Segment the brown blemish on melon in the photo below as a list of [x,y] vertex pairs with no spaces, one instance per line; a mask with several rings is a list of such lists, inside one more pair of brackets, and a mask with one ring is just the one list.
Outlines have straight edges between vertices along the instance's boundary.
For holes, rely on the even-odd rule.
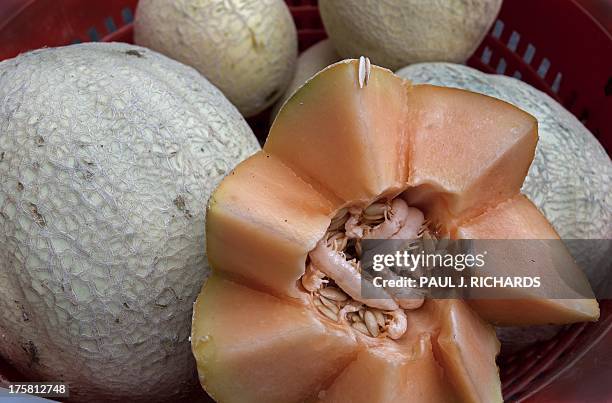
[[29,210],[34,220],[40,227],[44,227],[46,226],[46,222],[44,216],[40,214],[36,205],[32,203],[29,203]]
[[142,53],[138,51],[132,49],[124,52],[126,55],[133,56],[140,58],[142,58],[144,57]]
[[183,212],[186,218],[192,218],[192,215],[189,209],[186,208],[186,205],[184,197],[182,195],[178,195],[173,201],[174,205],[176,206],[179,211]]
[[36,346],[33,341],[30,340],[26,343],[22,344],[22,348],[25,353],[27,354],[28,358],[28,366],[31,367],[37,364],[41,361],[40,360],[38,352],[38,348]]

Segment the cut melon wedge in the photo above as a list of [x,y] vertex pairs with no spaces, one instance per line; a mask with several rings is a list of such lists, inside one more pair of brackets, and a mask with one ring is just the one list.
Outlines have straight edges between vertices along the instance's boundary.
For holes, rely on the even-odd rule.
[[324,324],[315,312],[303,306],[262,293],[213,275],[207,282],[195,304],[192,331],[192,346],[194,354],[198,361],[198,369],[203,386],[212,397],[221,402],[299,402],[310,398],[321,390],[355,358],[357,351],[355,336],[343,328]]
[[469,402],[496,402],[502,400],[500,383],[495,358],[499,351],[499,345],[493,327],[483,321],[461,300],[430,300],[422,308],[409,316],[411,325],[406,335],[395,344],[374,345],[360,351],[356,359],[338,377],[329,389],[321,393],[323,402],[399,402],[403,401],[434,402],[464,401]]
[[208,260],[214,268],[240,278],[252,286],[295,297],[300,296],[295,284],[303,273],[307,253],[312,250],[325,231],[330,221],[329,216],[332,210],[332,204],[309,185],[298,177],[277,158],[260,151],[240,165],[228,175],[211,197],[207,214],[207,242]]
[[[499,290],[491,289],[492,296],[487,299],[470,299],[469,303],[483,318],[498,325],[562,324],[584,321],[598,320],[599,308],[586,278],[569,253],[550,224],[534,205],[524,195],[518,195],[481,215],[459,226],[456,231],[456,236],[465,239],[531,239],[533,242],[490,244],[496,248],[489,248],[487,260],[490,263],[479,269],[478,273],[483,276],[530,276],[537,275],[541,277],[541,288],[518,288]],[[548,296],[558,296],[558,298],[545,298]],[[542,240],[554,240],[549,242]]]
[[461,401],[487,402],[502,401],[501,386],[495,358],[499,351],[500,345],[496,337],[493,327],[487,324],[473,312],[464,302],[456,300],[430,300],[419,313],[439,327],[434,347],[437,355],[454,390],[454,395]]
[[319,397],[322,402],[342,403],[346,402],[361,403],[391,403],[407,401],[439,403],[455,400],[451,386],[444,376],[444,370],[435,358],[432,345],[432,335],[428,333],[422,333],[408,352],[396,347],[384,346],[361,350],[357,356],[335,380],[330,388],[319,393]]
[[463,90],[426,85],[416,85],[410,92],[409,101],[410,164],[408,202],[430,214],[430,218],[448,225],[450,220],[477,215],[486,209],[518,193],[534,156],[537,139],[537,122],[534,117],[510,104],[497,99]]
[[457,401],[491,402],[502,401],[495,359],[499,347],[494,330],[471,312],[462,301],[429,301],[422,310],[415,312],[409,332],[396,343],[385,339],[372,342],[342,326],[330,324],[306,306],[245,287],[215,274],[208,280],[194,306],[192,345],[202,383],[209,394],[218,401],[237,402],[294,402],[319,400],[327,402],[390,402],[403,401],[434,402]]
[[406,131],[407,89],[403,80],[385,69],[373,66],[366,88],[359,88],[358,71],[353,61],[343,61],[330,66],[306,84],[288,100],[274,122],[264,148],[266,152],[276,155],[310,183],[335,195],[346,201],[369,200],[392,188],[404,186],[407,176],[407,144]]
[[[499,376],[495,359],[500,347],[490,322],[508,324],[567,323],[598,318],[598,306],[594,298],[551,300],[523,291],[506,300],[465,301],[424,299],[420,294],[396,294],[383,288],[371,299],[361,294],[361,240],[428,237],[503,239],[558,239],[552,227],[520,191],[537,142],[537,123],[529,114],[496,99],[464,91],[430,86],[413,86],[384,69],[351,59],[322,70],[293,95],[277,116],[264,149],[239,165],[220,185],[210,200],[206,227],[208,255],[214,272],[194,306],[192,345],[203,387],[216,399],[226,402],[299,402],[303,401],[362,402],[498,402],[502,400]],[[572,261],[566,249],[558,248],[539,264],[519,266],[523,273],[542,276],[561,291],[588,285],[580,269],[571,264],[561,269],[556,263]],[[506,253],[515,263],[520,261],[521,251]],[[495,272],[511,269],[502,258],[502,266],[490,268]]]

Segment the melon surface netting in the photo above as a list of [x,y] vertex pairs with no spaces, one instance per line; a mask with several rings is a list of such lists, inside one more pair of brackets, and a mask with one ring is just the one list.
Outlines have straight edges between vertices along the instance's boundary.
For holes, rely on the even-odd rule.
[[[417,291],[400,295],[380,288],[378,298],[366,299],[361,295],[360,260],[362,239],[422,238],[435,244],[449,238],[502,239],[559,239],[556,233],[535,206],[519,192],[533,157],[537,139],[537,122],[532,116],[503,101],[466,91],[426,85],[414,86],[385,69],[348,59],[324,69],[297,91],[280,110],[263,150],[239,165],[220,185],[211,198],[207,214],[207,248],[213,274],[195,303],[192,330],[192,345],[202,385],[218,401],[288,402],[297,401],[378,402],[413,401],[502,401],[501,388],[495,359],[500,347],[491,324],[569,323],[597,319],[600,311],[594,299],[552,300],[531,298],[525,290],[517,291],[516,299],[494,302],[431,299]],[[564,272],[564,268],[542,264],[536,273],[551,279],[571,277],[576,284],[586,281],[582,273]]]
[[209,271],[206,261],[204,231],[205,210],[202,203],[235,165],[260,149],[252,131],[236,109],[220,91],[195,70],[148,49],[123,43],[85,43],[62,47],[40,49],[0,62],[0,356],[28,380],[66,382],[73,401],[176,401],[199,388],[189,344],[192,305]]

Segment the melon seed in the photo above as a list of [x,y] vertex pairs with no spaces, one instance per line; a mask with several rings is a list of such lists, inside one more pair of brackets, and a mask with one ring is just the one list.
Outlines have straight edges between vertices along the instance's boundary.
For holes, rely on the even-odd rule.
[[319,298],[323,304],[325,306],[335,313],[337,314],[339,311],[339,309],[337,305],[336,305],[330,300],[322,296],[319,296]]
[[315,299],[313,302],[316,307],[319,311],[321,313],[329,319],[333,321],[338,321],[338,317],[336,313],[335,313],[323,304],[319,299]]
[[364,334],[369,336],[370,334],[366,326],[363,322],[356,322],[351,324],[351,327],[355,329]]
[[376,338],[379,334],[379,329],[377,321],[375,316],[373,312],[369,310],[366,310],[364,316],[364,320],[366,327],[371,335]]
[[343,292],[337,288],[333,287],[327,287],[320,290],[319,291],[320,295],[330,300],[339,302],[343,302],[347,300],[348,296]]
[[378,326],[383,327],[384,327],[385,323],[385,319],[384,316],[382,312],[378,310],[373,310],[372,312],[374,313]]
[[361,322],[361,320],[358,314],[354,313],[351,313],[351,314],[350,318],[352,322]]

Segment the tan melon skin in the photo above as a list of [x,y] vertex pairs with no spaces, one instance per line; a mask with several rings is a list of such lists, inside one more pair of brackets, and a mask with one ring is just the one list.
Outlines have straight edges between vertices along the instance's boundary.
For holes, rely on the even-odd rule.
[[474,52],[493,23],[502,4],[500,0],[319,0],[319,8],[324,26],[339,55],[345,58],[366,55],[376,64],[394,70],[413,63],[439,61],[462,63]]
[[[499,347],[493,328],[478,316],[497,323],[520,324],[596,320],[600,314],[596,300],[522,300],[522,293],[510,301],[469,305],[459,300],[428,300],[422,308],[408,312],[408,332],[398,340],[366,337],[323,317],[312,307],[307,293],[298,286],[308,254],[323,235],[336,211],[347,204],[367,205],[382,195],[393,197],[399,195],[425,212],[427,217],[445,226],[456,237],[501,238],[559,238],[541,214],[519,191],[532,159],[537,140],[537,123],[533,117],[508,103],[466,91],[430,86],[414,86],[386,70],[373,66],[367,86],[358,87],[358,61],[347,60],[328,67],[304,85],[285,105],[274,122],[265,149],[238,166],[212,195],[207,215],[207,243],[209,258],[215,274],[203,289],[195,305],[192,332],[192,345],[202,385],[212,397],[222,402],[361,401],[450,401],[487,402],[502,401],[496,358]],[[544,263],[533,272],[554,280],[565,275],[585,282],[582,272],[559,273],[560,268]],[[524,314],[528,307],[534,314]]]
[[297,55],[297,32],[287,5],[281,0],[143,0],[138,2],[134,24],[134,37],[135,43],[152,49],[195,68],[223,92],[245,117],[255,115],[274,103],[284,92],[293,77]]
[[193,69],[145,48],[123,43],[87,43],[62,47],[36,50],[0,63],[0,275],[0,356],[29,380],[67,382],[72,401],[137,402],[176,401],[198,388],[189,342],[192,304],[210,271],[206,262],[204,225],[205,201],[223,178],[236,164],[260,149],[257,140],[240,114],[215,87]]

